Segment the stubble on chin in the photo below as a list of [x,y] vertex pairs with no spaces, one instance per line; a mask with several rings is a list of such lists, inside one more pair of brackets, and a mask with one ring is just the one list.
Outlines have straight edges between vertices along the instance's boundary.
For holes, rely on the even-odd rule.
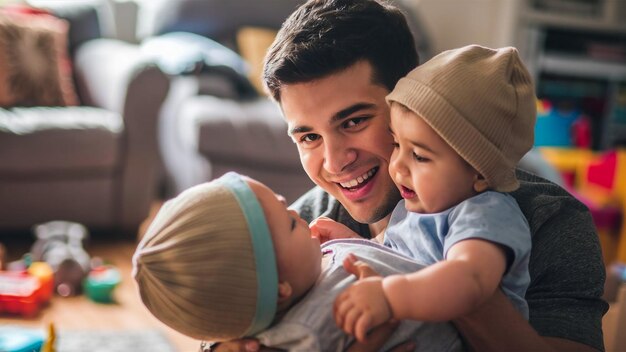
[[374,208],[372,212],[366,215],[367,217],[359,219],[355,218],[355,220],[361,223],[366,224],[372,224],[376,223],[392,213],[392,212],[400,200],[402,199],[399,192],[395,192],[391,191],[385,199],[379,205]]

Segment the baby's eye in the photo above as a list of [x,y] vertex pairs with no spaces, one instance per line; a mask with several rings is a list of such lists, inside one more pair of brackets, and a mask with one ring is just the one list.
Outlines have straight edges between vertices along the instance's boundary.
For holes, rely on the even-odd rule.
[[291,224],[290,228],[292,232],[295,229],[297,222],[295,218],[291,217]]
[[395,142],[393,142],[392,145],[394,148],[399,148],[399,143]]
[[429,159],[422,156],[416,153],[413,153],[413,156],[416,161],[421,162],[425,162],[429,161]]

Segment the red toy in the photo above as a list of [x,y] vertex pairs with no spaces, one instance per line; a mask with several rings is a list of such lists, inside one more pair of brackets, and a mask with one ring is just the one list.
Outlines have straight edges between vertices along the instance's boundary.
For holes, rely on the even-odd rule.
[[26,272],[0,272],[0,313],[18,314],[24,316],[34,316],[38,311],[45,298],[45,294],[40,281],[37,277],[31,275]]

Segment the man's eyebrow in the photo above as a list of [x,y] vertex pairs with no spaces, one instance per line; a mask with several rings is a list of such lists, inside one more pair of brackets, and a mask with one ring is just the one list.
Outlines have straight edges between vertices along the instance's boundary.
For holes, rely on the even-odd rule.
[[375,107],[375,104],[369,103],[358,103],[337,112],[331,118],[331,122],[334,122],[342,120],[350,116],[356,112],[361,110],[365,110],[370,109]]
[[[357,103],[337,112],[331,117],[330,122],[333,123],[344,119],[361,110],[371,109],[375,107],[375,104],[371,103]],[[288,135],[292,136],[293,135],[299,133],[304,133],[312,131],[312,127],[303,125],[304,126],[296,126],[288,131]]]
[[298,133],[304,133],[312,131],[312,128],[308,126],[297,126],[293,128],[292,128],[288,131],[288,135],[291,136]]

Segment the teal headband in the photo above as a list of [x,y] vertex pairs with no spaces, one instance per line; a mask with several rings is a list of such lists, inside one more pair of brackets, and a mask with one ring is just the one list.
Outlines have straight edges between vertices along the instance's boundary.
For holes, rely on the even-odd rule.
[[257,300],[255,316],[244,336],[251,336],[267,328],[273,320],[277,309],[278,285],[278,278],[277,267],[272,239],[263,210],[255,194],[249,186],[240,175],[234,172],[228,172],[216,181],[230,190],[234,195],[246,219],[252,244],[257,274]]

